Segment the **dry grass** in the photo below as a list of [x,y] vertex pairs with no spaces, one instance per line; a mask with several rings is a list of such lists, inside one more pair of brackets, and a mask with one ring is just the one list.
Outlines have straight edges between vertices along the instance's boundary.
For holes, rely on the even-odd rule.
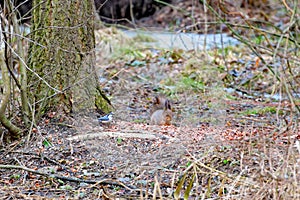
[[[281,144],[270,138],[260,136],[247,141],[229,142],[220,142],[210,143],[209,148],[200,148],[198,152],[191,152],[191,164],[179,177],[179,178],[186,174],[189,178],[185,179],[185,189],[181,188],[182,193],[185,191],[191,177],[195,176],[193,187],[189,195],[191,197],[197,197],[200,199],[288,199],[299,199],[300,195],[299,174],[299,154],[299,141],[291,139]],[[178,185],[177,188],[182,185]]]

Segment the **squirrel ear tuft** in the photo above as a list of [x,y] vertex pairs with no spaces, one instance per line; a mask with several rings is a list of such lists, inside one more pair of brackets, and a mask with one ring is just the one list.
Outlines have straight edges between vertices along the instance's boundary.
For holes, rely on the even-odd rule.
[[171,105],[169,100],[166,100],[165,103],[165,109],[171,110]]
[[154,99],[154,104],[159,104],[160,102],[160,98],[157,96],[155,96]]

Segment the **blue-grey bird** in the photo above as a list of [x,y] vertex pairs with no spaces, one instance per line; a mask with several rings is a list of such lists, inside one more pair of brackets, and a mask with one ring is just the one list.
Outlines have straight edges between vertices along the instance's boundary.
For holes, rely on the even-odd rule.
[[98,121],[101,123],[105,124],[106,123],[110,123],[113,119],[113,113],[111,112],[106,115],[102,117],[98,118]]

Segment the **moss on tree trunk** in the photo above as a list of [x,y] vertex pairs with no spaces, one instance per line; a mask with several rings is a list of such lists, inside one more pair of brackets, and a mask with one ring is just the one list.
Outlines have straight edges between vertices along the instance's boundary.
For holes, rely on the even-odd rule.
[[36,113],[38,118],[43,115],[46,111],[59,109],[67,113],[76,112],[95,108],[95,104],[106,113],[109,109],[106,101],[101,100],[102,96],[98,90],[99,86],[94,64],[95,60],[95,54],[94,49],[95,45],[94,30],[94,14],[93,1],[89,0],[76,0],[72,1],[58,0],[47,1],[41,0],[34,0],[31,34],[31,38],[34,42],[30,44],[28,64],[32,70],[28,78],[30,84],[28,88],[33,107],[38,112]]

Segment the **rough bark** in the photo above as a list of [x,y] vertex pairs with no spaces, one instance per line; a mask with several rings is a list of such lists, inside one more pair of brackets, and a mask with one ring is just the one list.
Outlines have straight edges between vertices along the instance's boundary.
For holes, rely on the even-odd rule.
[[[32,19],[31,37],[34,42],[30,44],[28,65],[32,68],[29,78],[29,92],[33,107],[38,111],[35,117],[40,118],[47,110],[62,110],[66,113],[70,113],[89,110],[95,107],[95,102],[99,102],[99,98],[102,98],[98,90],[99,85],[94,65],[95,55],[94,48],[95,44],[94,37],[94,16],[93,1],[89,0],[76,0],[72,1],[58,0],[47,1],[41,0],[34,0],[33,5],[34,9]],[[96,106],[106,109],[104,112],[108,111],[107,102],[101,100],[102,104]]]

